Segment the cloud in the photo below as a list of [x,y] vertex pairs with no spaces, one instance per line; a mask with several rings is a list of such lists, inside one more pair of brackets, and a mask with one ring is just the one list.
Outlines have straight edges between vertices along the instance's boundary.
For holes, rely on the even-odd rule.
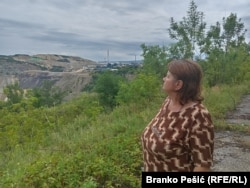
[[[111,60],[123,60],[134,59],[134,54],[139,58],[142,52],[140,46],[143,43],[150,45],[165,45],[171,43],[167,31],[169,24],[170,17],[172,17],[177,21],[181,21],[183,17],[186,17],[190,1],[174,0],[157,0],[153,1],[135,0],[123,0],[118,1],[114,0],[97,1],[89,0],[21,0],[1,0],[0,5],[1,12],[0,17],[0,37],[1,43],[0,50],[0,54],[9,55],[20,53],[34,54],[43,53],[55,53],[67,55],[75,55],[97,61],[101,61],[106,58],[108,48]],[[250,21],[248,11],[250,4],[247,0],[230,1],[222,0],[218,1],[214,0],[195,0],[198,10],[204,12],[205,16],[205,20],[209,25],[214,24],[218,21],[221,22],[223,17],[228,16],[231,12],[235,13],[245,22],[245,26],[249,31]],[[245,34],[249,40],[249,33]]]

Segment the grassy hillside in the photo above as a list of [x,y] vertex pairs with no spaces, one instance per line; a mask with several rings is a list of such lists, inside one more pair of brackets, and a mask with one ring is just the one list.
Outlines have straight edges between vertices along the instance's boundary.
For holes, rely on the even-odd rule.
[[[140,135],[144,128],[158,110],[165,96],[161,95],[146,103],[136,103],[124,105],[116,108],[110,113],[104,113],[95,95],[83,94],[80,97],[61,105],[51,108],[19,110],[22,108],[17,107],[11,111],[0,110],[0,121],[1,131],[0,135],[1,143],[0,172],[0,188],[6,188],[13,187],[18,188],[61,187],[70,188],[74,187],[89,188],[95,188],[99,187],[106,188],[116,187],[125,188],[136,188],[140,187],[141,179],[142,153],[140,139]],[[240,101],[241,96],[250,93],[250,86],[248,82],[241,85],[227,86],[220,86],[204,89],[205,103],[213,117],[216,129],[236,129],[250,132],[249,127],[239,126],[241,127],[226,125],[224,119],[226,111],[234,108],[236,104]]]

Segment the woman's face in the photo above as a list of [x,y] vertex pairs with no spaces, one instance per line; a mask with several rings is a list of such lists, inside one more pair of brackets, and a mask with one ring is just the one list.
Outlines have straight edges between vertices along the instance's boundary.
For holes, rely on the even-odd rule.
[[164,83],[163,84],[163,90],[168,93],[171,92],[175,92],[176,90],[176,82],[178,81],[171,72],[168,71],[166,75],[163,79]]

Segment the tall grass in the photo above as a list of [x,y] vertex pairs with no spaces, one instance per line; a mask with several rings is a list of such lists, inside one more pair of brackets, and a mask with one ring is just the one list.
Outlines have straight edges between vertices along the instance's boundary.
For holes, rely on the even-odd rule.
[[[3,167],[0,171],[0,188],[8,188],[12,187],[19,188],[59,187],[70,188],[74,187],[95,188],[99,187],[106,188],[140,188],[141,178],[142,156],[140,136],[144,128],[158,110],[165,97],[160,96],[145,104],[129,104],[118,107],[108,114],[95,112],[100,108],[93,108],[95,115],[87,116],[76,107],[77,101],[69,102],[66,106],[54,107],[53,111],[56,115],[59,110],[61,115],[73,119],[68,119],[66,124],[61,121],[52,128],[47,131],[41,143],[34,145],[20,145],[8,153],[4,153],[0,158]],[[248,83],[231,86],[220,86],[212,88],[204,88],[205,104],[211,113],[215,123],[216,128],[227,128],[224,118],[227,111],[234,109],[236,104],[240,101],[241,96],[250,92],[250,88]],[[67,115],[73,110],[80,114],[71,116]],[[91,111],[85,108],[85,111],[91,114]],[[53,109],[47,109],[47,113]],[[86,103],[86,101],[81,102]]]
[[206,105],[210,112],[214,120],[216,128],[221,129],[227,128],[230,129],[236,129],[241,130],[239,129],[246,128],[248,131],[248,127],[237,126],[233,126],[233,127],[228,125],[225,120],[227,115],[227,112],[235,110],[237,105],[240,103],[242,96],[249,94],[250,94],[250,84],[249,82],[245,82],[241,84],[231,85],[225,85],[217,86],[210,88],[205,88],[204,91],[204,99],[205,97],[204,104]]

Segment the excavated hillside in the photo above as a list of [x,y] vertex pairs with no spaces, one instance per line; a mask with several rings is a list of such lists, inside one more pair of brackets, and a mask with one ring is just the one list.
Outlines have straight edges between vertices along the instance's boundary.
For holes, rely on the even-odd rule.
[[91,79],[90,72],[96,67],[97,63],[90,60],[72,56],[66,56],[50,54],[40,54],[31,56],[27,55],[19,54],[18,55],[8,56],[0,56],[0,98],[4,100],[3,88],[8,85],[13,83],[18,82],[20,86],[24,89],[28,89],[41,86],[45,80],[49,80],[54,82],[55,86],[59,87],[68,93],[67,99],[68,98],[78,95],[81,90]]

